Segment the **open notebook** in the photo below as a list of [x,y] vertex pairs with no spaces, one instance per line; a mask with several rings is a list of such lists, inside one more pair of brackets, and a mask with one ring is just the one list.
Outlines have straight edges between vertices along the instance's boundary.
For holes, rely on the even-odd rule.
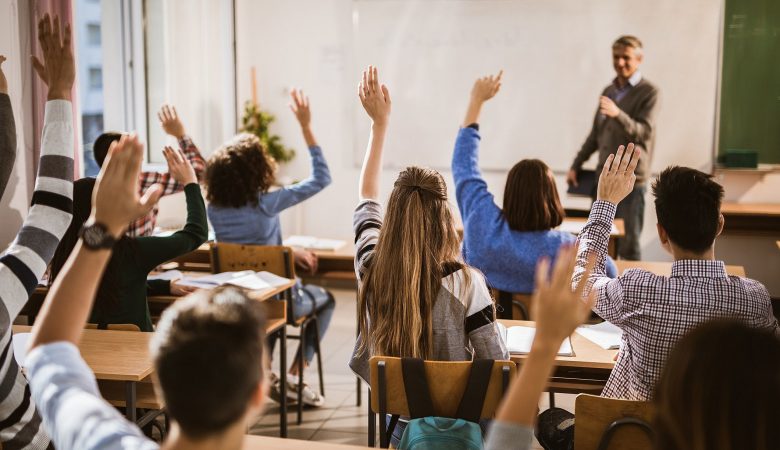
[[308,250],[325,250],[334,251],[339,249],[345,245],[345,241],[319,238],[312,236],[293,235],[284,240],[283,244],[286,246],[295,247],[301,247]]
[[281,286],[289,282],[288,278],[281,277],[266,271],[256,272],[249,270],[244,271],[226,272],[210,275],[193,277],[184,276],[180,271],[170,271],[164,272],[158,275],[148,277],[148,279],[165,279],[167,280],[180,278],[179,284],[199,288],[210,289],[223,285],[232,285],[251,290],[262,290]]
[[576,332],[587,339],[593,342],[602,348],[607,350],[618,349],[620,348],[622,337],[622,330],[609,322],[605,321],[595,325],[587,325],[579,327]]
[[[506,328],[499,322],[499,328],[506,344],[510,354],[526,354],[530,353],[535,334],[535,328],[523,326],[514,326]],[[571,343],[571,339],[567,337],[563,342],[558,353],[559,356],[575,356]]]

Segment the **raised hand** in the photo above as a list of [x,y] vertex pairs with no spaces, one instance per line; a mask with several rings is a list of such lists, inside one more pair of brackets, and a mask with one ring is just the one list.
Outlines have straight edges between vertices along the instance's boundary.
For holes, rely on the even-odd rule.
[[634,143],[629,143],[627,148],[621,145],[618,149],[616,154],[609,155],[600,174],[598,186],[597,199],[607,201],[616,205],[628,195],[633,190],[636,178],[635,171],[640,158],[640,150],[635,148]]
[[600,96],[600,104],[599,113],[605,116],[613,118],[619,115],[620,111],[621,111],[614,101],[608,97],[604,96]]
[[303,129],[309,127],[311,120],[311,113],[308,96],[304,95],[303,91],[299,89],[294,89],[290,91],[292,102],[289,106]]
[[169,146],[165,146],[163,153],[168,165],[169,171],[176,181],[185,186],[191,183],[197,183],[197,176],[190,162],[182,152],[181,150],[175,150]]
[[373,66],[369,66],[362,74],[362,80],[359,85],[358,94],[364,109],[372,120],[374,124],[383,125],[387,125],[391,109],[391,101],[388,88],[383,84],[380,85],[377,68]]
[[563,340],[572,334],[577,327],[587,320],[596,300],[596,295],[594,290],[583,300],[582,295],[591,271],[595,263],[594,257],[589,261],[584,275],[574,291],[572,291],[572,276],[576,261],[577,246],[563,246],[558,254],[554,266],[550,275],[550,261],[546,258],[541,259],[536,270],[536,285],[532,301],[536,324],[536,338],[540,344],[550,344],[557,350]]
[[489,100],[497,94],[501,86],[501,79],[503,75],[503,69],[496,75],[485,76],[477,79],[472,87],[471,98],[474,101],[478,101],[483,102]]
[[138,192],[138,182],[143,156],[143,146],[135,134],[121,136],[120,140],[111,144],[107,157],[98,176],[93,194],[93,204],[91,219],[105,226],[111,234],[117,238],[121,236],[128,224],[149,212],[157,202],[162,192],[161,185],[153,185],[141,197]]
[[6,57],[4,55],[0,55],[0,93],[5,94],[9,93],[8,92],[8,83],[6,77],[2,68],[2,64],[6,61]]
[[36,72],[49,89],[48,100],[53,100],[57,99],[70,100],[72,87],[75,79],[75,65],[71,42],[71,31],[70,24],[66,24],[61,37],[60,30],[60,19],[55,15],[53,23],[48,13],[38,22],[38,38],[43,54],[43,63],[33,54],[31,63]]
[[186,132],[182,122],[180,119],[174,106],[168,105],[163,105],[158,113],[158,119],[163,130],[169,135],[180,140],[185,136]]

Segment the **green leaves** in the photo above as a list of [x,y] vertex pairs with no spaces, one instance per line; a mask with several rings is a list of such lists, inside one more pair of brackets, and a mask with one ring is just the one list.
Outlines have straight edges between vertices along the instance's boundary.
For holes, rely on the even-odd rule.
[[242,119],[242,125],[240,131],[250,133],[256,135],[265,147],[269,155],[273,157],[277,162],[284,163],[291,161],[295,156],[295,150],[287,147],[282,144],[280,136],[271,133],[269,129],[270,125],[275,120],[275,116],[269,113],[262,111],[259,106],[250,101],[246,101],[244,109],[244,113]]

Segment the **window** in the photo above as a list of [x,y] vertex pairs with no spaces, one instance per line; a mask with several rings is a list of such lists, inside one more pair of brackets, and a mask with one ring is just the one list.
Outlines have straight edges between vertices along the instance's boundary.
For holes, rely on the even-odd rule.
[[89,68],[89,88],[92,90],[102,90],[102,69],[98,67]]
[[77,68],[79,81],[78,92],[78,106],[80,110],[82,135],[81,140],[83,152],[83,168],[85,176],[96,176],[100,170],[94,159],[92,146],[96,138],[103,132],[104,122],[103,68],[103,54],[101,34],[101,3],[89,0],[74,0],[74,18],[76,34]]
[[92,46],[101,46],[101,29],[99,24],[87,24],[87,43]]

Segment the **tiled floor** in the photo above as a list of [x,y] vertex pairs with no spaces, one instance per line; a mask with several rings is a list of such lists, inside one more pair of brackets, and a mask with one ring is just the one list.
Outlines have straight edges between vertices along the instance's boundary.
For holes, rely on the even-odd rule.
[[[296,425],[295,407],[288,410],[288,434],[289,438],[366,446],[367,442],[367,412],[366,408],[367,390],[363,385],[363,405],[356,407],[356,386],[355,377],[347,366],[355,341],[355,290],[331,289],[336,299],[337,306],[331,325],[322,343],[324,367],[326,402],[325,407],[314,409],[304,409],[302,425]],[[269,400],[265,413],[250,430],[250,434],[273,436],[279,436],[279,417],[277,404]],[[573,411],[574,396],[560,394],[556,396],[557,406]],[[305,372],[305,379],[311,386],[317,386],[317,373],[315,364]],[[290,341],[288,352],[288,362],[292,358],[297,345],[297,341]],[[540,403],[540,408],[544,410],[547,406],[546,394]],[[274,370],[278,372],[278,361],[274,360]],[[294,334],[298,330],[291,329]],[[278,352],[274,356],[278,358]]]

